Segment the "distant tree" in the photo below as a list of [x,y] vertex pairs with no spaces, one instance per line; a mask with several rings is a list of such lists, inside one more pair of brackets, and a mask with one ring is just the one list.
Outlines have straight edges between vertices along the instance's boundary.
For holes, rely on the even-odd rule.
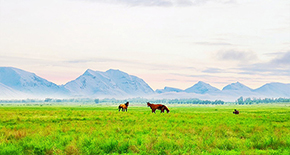
[[94,101],[97,105],[99,103],[99,99],[95,99]]
[[43,101],[46,102],[51,102],[53,100],[51,98],[47,98]]
[[252,102],[251,98],[246,98],[244,102],[244,103],[248,105],[252,104]]
[[245,104],[244,103],[242,95],[241,97],[237,99],[237,104],[241,105]]

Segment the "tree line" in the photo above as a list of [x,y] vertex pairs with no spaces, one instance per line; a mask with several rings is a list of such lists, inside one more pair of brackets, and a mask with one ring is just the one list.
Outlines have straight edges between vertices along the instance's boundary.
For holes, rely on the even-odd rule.
[[290,103],[290,98],[263,98],[265,99],[257,98],[259,99],[255,98],[245,98],[241,97],[239,98],[234,102],[239,105],[244,105],[259,104],[277,103]]
[[50,103],[55,104],[66,103],[87,104],[117,104],[124,103],[128,101],[132,103],[139,104],[145,104],[148,102],[164,104],[186,104],[207,105],[220,105],[229,104],[244,105],[272,103],[290,103],[290,98],[263,98],[265,99],[257,98],[246,98],[240,97],[234,102],[225,102],[221,100],[209,101],[211,100],[201,100],[196,98],[184,99],[156,99],[136,98],[124,99],[122,100],[111,98],[100,99],[96,98],[95,99],[89,98],[64,99],[47,98],[43,99],[36,99],[6,100],[0,100],[0,103]]

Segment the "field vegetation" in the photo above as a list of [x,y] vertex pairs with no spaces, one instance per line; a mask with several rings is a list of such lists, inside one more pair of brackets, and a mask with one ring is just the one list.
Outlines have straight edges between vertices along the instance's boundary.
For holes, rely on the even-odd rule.
[[[236,105],[229,106],[225,105],[215,106],[192,106],[184,107],[173,105],[169,105],[170,113],[160,113],[152,114],[150,108],[143,106],[129,106],[128,112],[118,112],[117,106],[104,106],[90,105],[82,106],[78,105],[70,106],[51,106],[47,105],[41,106],[0,106],[0,154],[88,154],[286,154],[290,154],[290,103],[285,104],[265,105],[250,105],[246,106]],[[234,109],[238,109],[241,113],[237,116],[232,113]]]

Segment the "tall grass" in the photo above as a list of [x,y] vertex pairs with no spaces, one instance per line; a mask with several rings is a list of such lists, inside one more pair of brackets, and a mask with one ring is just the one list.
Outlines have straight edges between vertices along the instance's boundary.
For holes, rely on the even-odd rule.
[[242,112],[238,115],[231,114],[235,107],[222,106],[212,107],[170,107],[170,113],[160,113],[152,114],[150,109],[146,107],[129,107],[128,112],[118,112],[117,107],[43,107],[0,107],[0,154],[290,154],[290,106],[242,106],[237,108]]

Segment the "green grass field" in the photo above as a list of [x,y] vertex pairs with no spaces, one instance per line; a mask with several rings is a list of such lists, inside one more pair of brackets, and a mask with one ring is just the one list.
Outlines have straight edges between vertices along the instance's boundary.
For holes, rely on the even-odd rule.
[[[16,107],[0,106],[0,154],[93,154],[286,154],[290,154],[290,104],[283,105],[266,105],[244,106],[194,106],[188,107],[168,106],[171,111],[169,114],[157,112],[156,114],[152,114],[150,108],[145,106],[141,107],[129,106],[128,112],[118,112],[117,106],[108,106],[104,107],[100,106],[28,106]],[[233,109],[237,108],[241,113],[237,115],[232,114]]]

